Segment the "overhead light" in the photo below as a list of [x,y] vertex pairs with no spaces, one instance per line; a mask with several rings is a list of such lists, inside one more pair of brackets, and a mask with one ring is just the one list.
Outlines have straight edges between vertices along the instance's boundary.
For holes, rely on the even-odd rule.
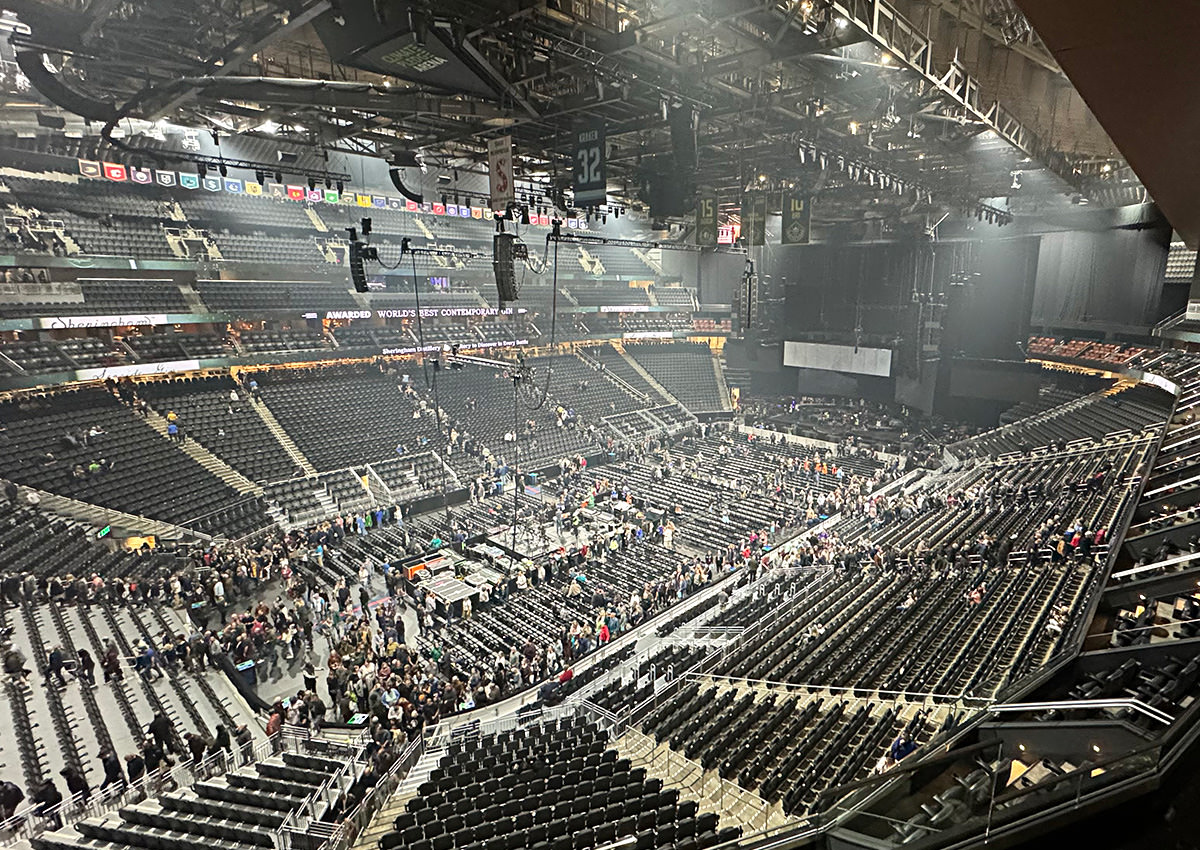
[[860,126],[857,121],[851,121],[848,125],[848,129],[851,135],[855,135],[859,132]]
[[1102,173],[1108,173],[1112,171],[1112,165],[1109,163],[1104,163],[1101,168]]
[[917,159],[920,160],[924,160],[926,155],[922,152],[923,153],[919,153]]
[[279,123],[269,119],[261,124],[256,128],[257,131],[272,134],[277,133],[279,129]]
[[886,65],[890,65],[893,58],[890,53],[884,52],[881,56],[880,60],[881,64]]
[[846,28],[849,24],[849,21],[844,17],[838,16],[835,22],[837,29],[841,30]]
[[760,173],[758,176],[758,180],[759,184],[767,182],[767,175]]

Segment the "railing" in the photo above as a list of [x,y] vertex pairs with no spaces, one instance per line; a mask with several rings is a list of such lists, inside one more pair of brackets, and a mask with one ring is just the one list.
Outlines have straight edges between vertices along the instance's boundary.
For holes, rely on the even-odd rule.
[[41,811],[39,804],[31,804],[19,809],[7,819],[0,822],[0,846],[9,846],[23,840],[29,840],[55,828],[56,820],[67,826],[88,818],[101,816],[127,805],[157,798],[167,792],[191,788],[196,783],[268,757],[279,744],[279,735],[247,748],[236,748],[229,752],[217,752],[199,762],[183,761],[168,770],[159,769],[146,775],[135,783],[123,783],[119,790],[94,791],[87,799],[81,793]]
[[324,844],[324,850],[346,850],[384,808],[401,783],[426,751],[424,737],[419,736],[408,744],[394,763],[380,778],[377,784],[366,793],[361,801],[330,833]]

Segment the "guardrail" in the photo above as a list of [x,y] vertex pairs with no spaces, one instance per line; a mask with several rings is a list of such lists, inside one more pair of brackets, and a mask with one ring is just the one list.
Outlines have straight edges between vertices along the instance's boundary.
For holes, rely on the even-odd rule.
[[44,810],[40,804],[30,804],[18,809],[12,816],[0,822],[0,847],[35,838],[45,832],[60,828],[57,823],[68,826],[88,818],[101,816],[127,805],[154,799],[167,792],[191,788],[196,783],[268,757],[279,746],[280,736],[276,735],[249,748],[235,748],[231,751],[215,753],[199,762],[183,761],[166,770],[159,768],[134,783],[125,783],[86,795],[78,794]]

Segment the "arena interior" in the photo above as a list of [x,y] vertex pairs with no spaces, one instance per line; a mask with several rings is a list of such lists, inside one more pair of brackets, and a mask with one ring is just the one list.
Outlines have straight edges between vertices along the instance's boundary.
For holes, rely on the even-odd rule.
[[1200,168],[1185,139],[1200,130],[1195,4],[999,0],[4,0],[0,14],[0,654],[0,847],[27,850],[701,850],[707,848],[1195,847],[1200,681],[1200,293],[1192,300],[1200,230]]

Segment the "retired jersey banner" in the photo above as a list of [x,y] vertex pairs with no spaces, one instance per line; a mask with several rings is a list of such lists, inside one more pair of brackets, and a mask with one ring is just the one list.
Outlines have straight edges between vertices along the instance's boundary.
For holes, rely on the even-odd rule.
[[702,247],[716,247],[718,243],[718,197],[716,191],[711,189],[704,189],[699,192],[697,197],[695,215],[695,230],[696,244]]
[[243,180],[232,178],[226,178],[224,181],[224,191],[235,194],[239,194],[243,193]]
[[260,196],[263,194],[263,189],[262,184],[254,181],[246,181],[244,185],[245,189],[245,193],[249,195]]
[[218,192],[222,190],[222,178],[206,176],[202,180],[203,188],[209,191]]
[[578,126],[573,133],[575,142],[573,174],[574,201],[576,206],[591,206],[605,203],[607,186],[606,167],[606,128],[602,120]]
[[179,184],[182,188],[195,190],[199,188],[200,184],[200,179],[197,174],[180,172],[178,175],[179,179]]
[[288,198],[294,200],[304,200],[306,196],[306,190],[304,186],[292,185],[287,185],[286,189]]
[[102,176],[103,172],[99,162],[80,159],[78,162],[79,173],[83,176],[91,178],[98,178]]
[[123,164],[104,162],[102,164],[104,176],[109,180],[118,182],[127,180],[128,176],[127,169]]
[[158,185],[166,187],[171,187],[176,185],[177,178],[175,171],[155,170],[155,178]]
[[793,244],[808,244],[810,240],[811,214],[811,197],[794,193],[784,192],[782,202],[782,219],[781,242],[786,245]]
[[130,168],[130,178],[132,182],[142,185],[150,185],[153,181],[153,175],[151,170],[137,167]]

